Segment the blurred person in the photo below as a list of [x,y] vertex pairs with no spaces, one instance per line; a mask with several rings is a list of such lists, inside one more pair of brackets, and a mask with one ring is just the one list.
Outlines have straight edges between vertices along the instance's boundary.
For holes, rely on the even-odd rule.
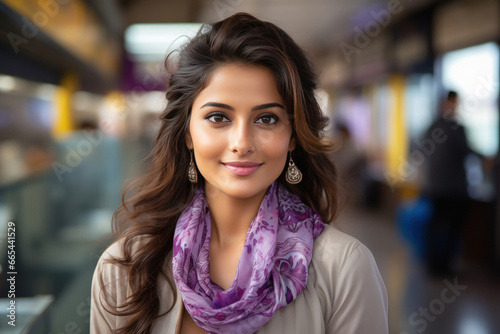
[[423,195],[430,199],[433,213],[427,227],[425,259],[428,271],[434,275],[455,275],[457,269],[455,263],[459,253],[461,234],[469,204],[468,186],[466,174],[465,159],[472,151],[467,142],[465,128],[456,121],[456,112],[459,100],[457,92],[449,91],[446,98],[443,102],[439,117],[434,122],[427,131],[420,145],[427,155],[423,171]]
[[212,25],[205,25],[196,36],[179,51],[177,68],[171,75],[166,95],[168,105],[160,117],[161,126],[152,151],[152,162],[149,172],[127,189],[137,189],[137,194],[125,201],[115,214],[116,240],[100,258],[93,277],[90,326],[91,333],[346,333],[388,333],[386,290],[371,252],[360,242],[329,225],[338,214],[338,175],[328,156],[332,145],[321,136],[327,121],[322,114],[314,93],[317,79],[305,54],[285,32],[273,24],[261,21],[247,14],[239,13]]
[[339,147],[332,155],[334,162],[339,169],[338,171],[341,176],[340,180],[343,182],[345,189],[349,189],[349,196],[353,197],[356,201],[359,199],[363,185],[363,172],[365,160],[358,149],[348,126],[344,124],[338,124],[336,137]]
[[28,141],[27,146],[24,153],[24,158],[25,164],[30,174],[34,174],[48,170],[52,161],[54,160],[55,154],[53,147],[53,143],[51,138],[45,137],[40,137],[34,138]]
[[334,152],[335,162],[340,169],[340,172],[346,175],[351,176],[355,174],[359,171],[360,163],[362,159],[361,155],[358,150],[355,142],[352,137],[351,132],[348,127],[344,124],[338,125],[337,136],[339,146],[338,150]]

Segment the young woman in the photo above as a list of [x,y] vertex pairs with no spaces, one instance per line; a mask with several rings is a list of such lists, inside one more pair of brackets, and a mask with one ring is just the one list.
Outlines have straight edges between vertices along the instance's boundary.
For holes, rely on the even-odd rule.
[[205,28],[179,52],[166,94],[168,105],[160,117],[162,122],[152,153],[152,163],[149,173],[138,182],[137,193],[116,212],[117,240],[102,256],[95,271],[92,287],[91,333],[387,333],[387,300],[385,288],[370,251],[358,241],[329,225],[338,213],[338,191],[336,170],[328,158],[332,145],[322,136],[326,121],[315,98],[316,77],[304,53],[283,30],[270,23],[261,21],[247,14],[237,14]]

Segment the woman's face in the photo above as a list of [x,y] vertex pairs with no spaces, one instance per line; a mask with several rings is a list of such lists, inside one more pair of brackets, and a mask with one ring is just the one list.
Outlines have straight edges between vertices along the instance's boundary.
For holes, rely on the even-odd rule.
[[277,90],[275,79],[271,71],[265,67],[237,64],[228,64],[220,67],[214,71],[205,89],[201,91],[194,101],[192,108],[189,129],[186,139],[187,147],[194,150],[194,158],[198,169],[206,181],[206,193],[210,196],[225,195],[237,198],[249,198],[255,196],[263,196],[269,185],[279,177],[285,165],[288,152],[294,149],[294,140],[291,140],[292,126],[285,109],[283,101]]

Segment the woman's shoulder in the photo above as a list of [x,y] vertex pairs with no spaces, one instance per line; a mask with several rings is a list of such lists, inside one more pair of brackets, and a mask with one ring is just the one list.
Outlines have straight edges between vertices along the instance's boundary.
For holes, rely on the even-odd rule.
[[[116,309],[118,305],[124,305],[129,299],[133,292],[129,282],[130,281],[129,270],[131,268],[117,261],[125,259],[125,248],[129,246],[132,257],[148,240],[147,236],[140,236],[130,240],[128,244],[126,239],[121,238],[112,243],[102,254],[95,269],[92,282],[91,315],[91,332],[99,333],[103,332],[103,328],[114,329],[124,326],[128,320],[128,316],[116,316],[108,311],[110,309]],[[153,324],[152,333],[173,333],[175,330],[176,322],[181,308],[180,295],[178,291],[174,294],[172,294],[170,282],[169,284],[165,278],[158,279],[158,292],[162,297],[160,301],[160,314],[165,314]],[[174,307],[171,312],[167,312],[174,301],[175,301]],[[170,257],[168,254],[166,258],[166,263],[169,262]]]
[[112,259],[113,258],[122,258],[124,254],[123,249],[124,240],[122,239],[115,240],[114,242],[110,244],[102,254],[99,261],[108,260]]
[[128,241],[123,237],[119,238],[110,244],[102,254],[98,262],[108,262],[114,259],[123,259],[125,254],[125,249],[126,243],[130,245],[131,255],[136,251],[146,242],[146,238],[143,236],[137,236]]
[[[388,304],[385,286],[372,253],[365,245],[355,238],[327,224],[324,230],[315,241],[312,260],[310,268],[314,271],[314,276],[311,282],[314,291],[319,297],[322,302],[320,307],[323,311],[327,333],[388,333],[387,324],[387,312]],[[351,319],[363,319],[363,321],[355,321]]]
[[110,245],[106,249],[101,255],[97,264],[94,275],[98,274],[103,277],[105,277],[109,280],[114,280],[119,277],[123,277],[127,274],[128,268],[121,264],[121,261],[125,260],[125,248],[130,245],[130,250],[129,255],[133,256],[133,255],[141,246],[145,241],[145,237],[136,237],[130,240],[130,244],[128,244],[127,240],[123,237],[116,240]]
[[127,268],[119,263],[118,261],[124,258],[124,252],[123,250],[124,240],[118,239],[110,245],[107,248],[101,255],[95,268],[93,278],[92,286],[95,288],[101,289],[105,287],[112,290],[114,294],[121,290],[122,292],[127,290],[127,282],[126,278],[127,274]]
[[325,228],[315,241],[314,246],[314,258],[319,258],[330,257],[334,255],[338,257],[345,257],[347,256],[359,247],[366,248],[358,239],[348,234],[343,232],[336,227],[331,225],[325,224]]
[[96,267],[96,271],[101,271],[115,267],[120,267],[116,261],[124,258],[124,239],[118,239],[108,246],[101,255],[99,259]]
[[323,272],[339,277],[345,270],[368,271],[375,271],[378,275],[378,269],[374,258],[370,250],[364,244],[354,237],[343,232],[331,225],[325,225],[325,229],[315,241],[312,261],[317,271]]

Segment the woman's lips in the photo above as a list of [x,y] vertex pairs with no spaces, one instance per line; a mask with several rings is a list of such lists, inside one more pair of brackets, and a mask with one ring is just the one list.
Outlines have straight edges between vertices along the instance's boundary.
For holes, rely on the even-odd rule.
[[249,175],[253,173],[259,168],[261,164],[257,163],[249,162],[228,162],[222,164],[234,174],[238,176],[245,176]]

